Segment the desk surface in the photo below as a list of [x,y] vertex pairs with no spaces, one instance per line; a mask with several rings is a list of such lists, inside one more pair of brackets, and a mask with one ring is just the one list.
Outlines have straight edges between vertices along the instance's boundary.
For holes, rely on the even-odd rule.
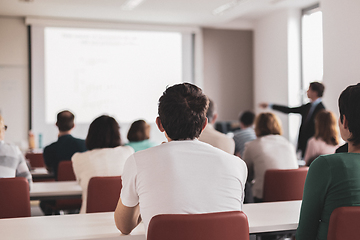
[[70,198],[81,197],[82,193],[82,190],[79,184],[75,181],[61,181],[57,182],[34,182],[31,188],[30,193],[30,199],[33,200],[56,199],[65,198]]
[[54,174],[53,173],[49,173],[47,169],[44,167],[40,167],[38,168],[34,168],[30,170],[31,176],[32,174],[33,179],[43,179],[54,178]]
[[[117,229],[114,222],[113,211],[106,213],[80,214],[54,216],[36,217],[9,219],[4,219],[0,220],[0,228],[1,236],[5,239],[62,239],[103,239],[107,240],[114,239],[124,240],[128,239],[137,240],[145,240],[145,232],[144,227],[141,223],[130,235],[122,235]],[[301,201],[291,201],[289,202],[263,203],[255,204],[245,204],[243,210],[248,217],[250,233],[256,233],[280,231],[292,230],[296,230],[298,223]]]

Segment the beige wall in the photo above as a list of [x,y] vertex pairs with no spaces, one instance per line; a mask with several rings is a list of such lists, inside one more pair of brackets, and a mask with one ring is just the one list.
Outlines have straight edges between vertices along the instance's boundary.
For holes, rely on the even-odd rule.
[[360,1],[348,0],[336,1],[338,0],[322,0],[320,4],[323,12],[324,56],[324,74],[323,81],[325,85],[324,99],[325,107],[339,116],[337,103],[340,93],[349,85],[360,83],[360,17],[359,13],[360,5]]
[[28,117],[29,113],[28,108],[29,100],[28,87],[28,72],[27,29],[22,18],[0,17],[0,112],[8,126],[8,129],[5,137],[7,141],[12,142],[24,148],[27,146]]
[[204,82],[203,87],[206,94],[216,103],[219,116],[218,120],[226,121],[233,120],[237,120],[239,112],[253,109],[253,32],[248,30],[226,30],[203,28],[203,35],[204,71]]

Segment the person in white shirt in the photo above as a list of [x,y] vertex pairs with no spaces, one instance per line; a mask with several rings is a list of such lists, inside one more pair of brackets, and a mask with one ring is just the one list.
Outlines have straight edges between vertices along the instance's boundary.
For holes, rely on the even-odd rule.
[[218,115],[215,110],[215,106],[214,102],[210,99],[209,100],[209,106],[207,111],[206,116],[208,119],[208,123],[207,125],[200,135],[199,138],[200,141],[207,143],[224,151],[228,153],[233,154],[235,153],[235,143],[233,139],[218,131],[214,128],[214,125],[217,119]]
[[244,186],[247,176],[246,164],[237,157],[212,146],[197,140],[201,132],[207,125],[206,111],[208,106],[208,100],[201,89],[190,83],[183,83],[167,88],[159,100],[158,115],[156,123],[160,131],[165,133],[168,142],[152,148],[137,152],[126,161],[122,178],[123,187],[121,191],[121,195],[115,213],[115,222],[118,229],[124,234],[129,234],[138,224],[142,218],[146,231],[152,217],[159,214],[191,214],[230,211],[241,211],[244,197]]
[[282,132],[280,121],[275,114],[269,112],[267,113],[262,113],[258,115],[255,121],[255,131],[257,138],[254,140],[245,144],[245,147],[243,159],[246,163],[249,169],[249,176],[248,181],[253,181],[252,190],[255,202],[262,202],[263,194],[263,189],[265,172],[270,169],[297,169],[298,167],[297,159],[295,149],[293,145],[288,140],[281,136]]
[[4,142],[5,134],[6,129],[7,131],[7,126],[5,125],[4,120],[0,114],[0,178],[25,177],[28,181],[30,189],[32,185],[32,176],[27,165],[24,157],[19,148],[12,144]]
[[73,167],[76,178],[82,188],[82,204],[80,213],[85,213],[86,211],[88,184],[91,178],[97,176],[122,176],[124,166],[126,159],[135,151],[129,146],[121,146],[121,141],[119,129],[119,125],[115,119],[109,116],[103,115],[94,120],[90,125],[85,142],[88,151],[81,153],[75,153],[72,158]]

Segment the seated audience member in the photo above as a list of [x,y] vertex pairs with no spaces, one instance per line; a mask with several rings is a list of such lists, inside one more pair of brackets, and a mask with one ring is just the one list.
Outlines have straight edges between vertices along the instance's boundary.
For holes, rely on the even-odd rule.
[[157,145],[156,143],[152,142],[149,140],[150,136],[150,125],[148,124],[143,120],[138,120],[134,122],[133,122],[128,132],[127,137],[128,141],[130,142],[125,145],[131,146],[135,151],[135,152],[149,148]]
[[255,116],[254,112],[248,111],[244,111],[246,112],[242,113],[239,119],[240,125],[240,130],[235,132],[233,138],[235,142],[235,155],[239,156],[239,157],[243,156],[243,154],[245,147],[245,143],[253,140],[256,139],[256,135],[253,127]]
[[4,120],[0,114],[0,178],[24,177],[28,180],[30,189],[32,184],[32,176],[26,163],[25,159],[23,155],[18,147],[12,144],[4,142],[5,134],[6,129],[7,131],[7,126],[5,125]]
[[85,141],[81,139],[75,138],[71,135],[71,132],[74,127],[74,115],[69,111],[65,110],[57,114],[57,120],[56,125],[59,129],[58,140],[55,142],[45,147],[43,153],[44,160],[46,165],[48,169],[55,174],[55,179],[57,176],[57,170],[59,162],[66,160],[70,160],[74,153],[78,152],[82,152],[86,151]]
[[116,120],[110,116],[102,115],[94,120],[90,125],[86,141],[86,146],[88,151],[81,153],[75,153],[72,158],[73,167],[76,178],[82,188],[82,204],[80,213],[86,213],[87,191],[88,184],[91,178],[97,176],[122,176],[124,166],[126,159],[135,151],[129,146],[121,146],[121,141],[119,129],[119,126]]
[[249,170],[249,174],[248,181],[253,181],[252,191],[253,193],[255,202],[262,202],[263,194],[263,189],[265,172],[270,169],[294,169],[298,168],[296,153],[294,146],[282,136],[281,137],[282,131],[280,121],[274,113],[260,113],[255,120],[255,131],[257,138],[254,140],[245,144],[245,148],[243,158],[247,165]]
[[341,94],[338,101],[340,114],[339,125],[341,137],[348,142],[348,153],[340,153],[320,156],[310,165],[305,184],[298,228],[296,234],[296,240],[327,240],[328,226],[331,214],[335,208],[346,206],[360,206],[360,110],[359,106],[360,100],[360,83],[347,87]]
[[206,116],[208,120],[208,123],[206,127],[202,132],[199,138],[200,141],[207,143],[224,151],[231,154],[234,154],[235,147],[235,143],[233,139],[220,132],[216,130],[215,131],[214,125],[218,116],[215,110],[215,105],[213,101],[209,99],[209,106],[207,111]]
[[338,147],[339,141],[336,117],[331,111],[322,110],[316,115],[315,120],[315,133],[314,137],[310,138],[307,144],[304,160],[308,167],[311,163],[310,159],[314,160],[317,156],[328,154],[333,154]]
[[123,187],[115,213],[115,221],[118,228],[123,234],[129,234],[143,218],[146,231],[151,218],[158,214],[190,214],[241,210],[244,197],[244,186],[247,175],[246,164],[237,157],[205,143],[198,141],[198,137],[207,124],[206,113],[208,105],[208,100],[201,89],[189,83],[183,83],[167,88],[159,100],[158,112],[159,117],[155,120],[160,131],[165,133],[168,142],[136,153],[129,157],[125,164],[122,180]]

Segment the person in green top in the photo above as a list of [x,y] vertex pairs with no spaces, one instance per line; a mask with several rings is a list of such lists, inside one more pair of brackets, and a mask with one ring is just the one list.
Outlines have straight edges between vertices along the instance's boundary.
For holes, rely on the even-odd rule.
[[130,142],[125,145],[131,146],[134,150],[135,152],[149,148],[157,145],[156,143],[152,142],[149,140],[150,136],[150,125],[148,124],[143,120],[138,120],[134,122],[133,122],[128,132],[127,138]]
[[359,105],[360,101],[360,82],[356,85],[352,85],[346,88],[341,94],[339,98],[339,108],[340,112],[339,125],[341,137],[348,142],[348,153],[339,153],[321,156],[311,163],[306,180],[305,184],[298,228],[296,234],[296,240],[327,240],[328,227],[331,214],[334,209],[344,206],[360,206],[360,109]]

